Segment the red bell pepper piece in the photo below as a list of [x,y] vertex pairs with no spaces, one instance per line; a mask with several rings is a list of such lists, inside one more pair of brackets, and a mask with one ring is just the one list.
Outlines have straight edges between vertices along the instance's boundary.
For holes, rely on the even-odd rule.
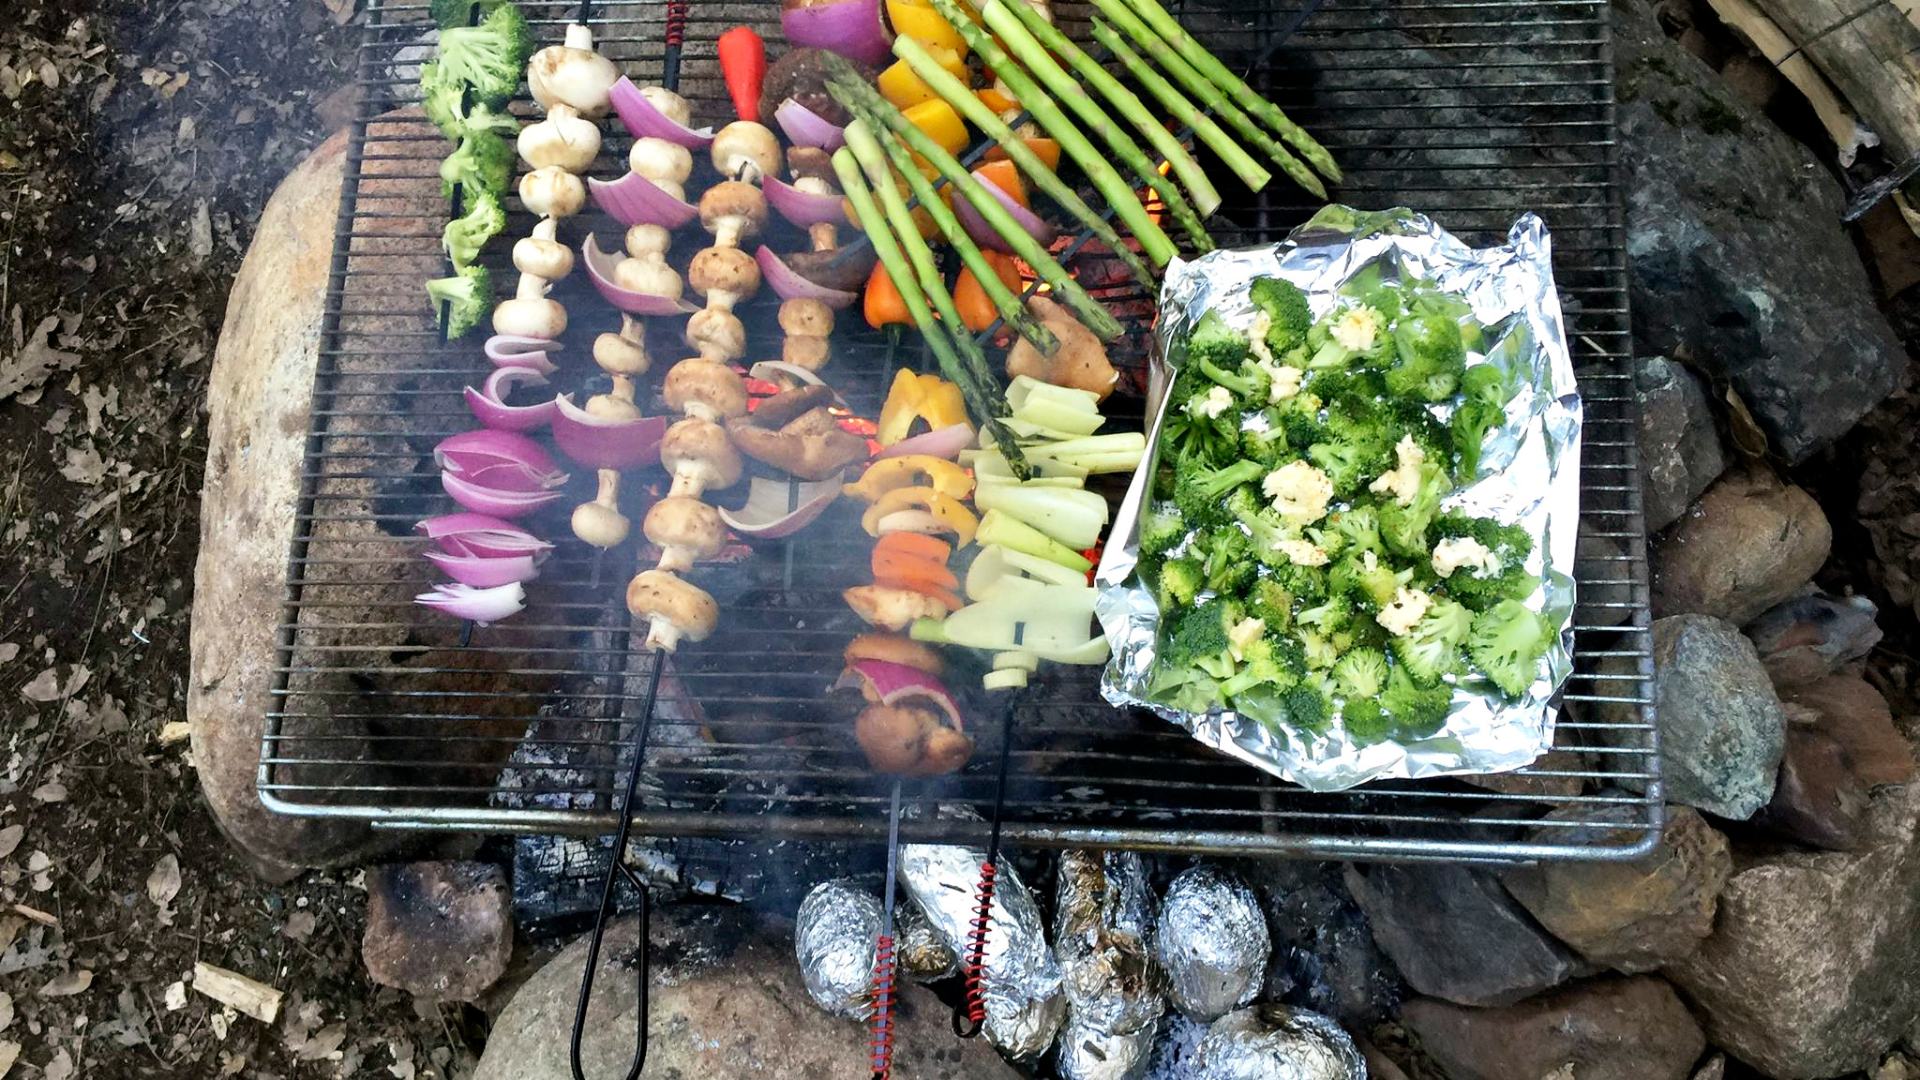
[[764,42],[754,30],[746,26],[737,26],[718,37],[717,50],[722,72],[740,119],[757,123],[760,119],[760,98],[764,78],[768,68]]

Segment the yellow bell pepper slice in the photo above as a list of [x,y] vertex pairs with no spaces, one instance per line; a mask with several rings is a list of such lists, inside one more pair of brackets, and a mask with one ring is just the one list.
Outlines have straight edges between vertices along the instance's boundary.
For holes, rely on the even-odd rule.
[[925,395],[918,374],[903,367],[897,372],[881,410],[877,423],[876,437],[882,446],[889,446],[906,438],[915,419],[919,417]]
[[[962,392],[957,385],[934,376],[922,376],[923,396],[919,414],[933,430],[968,423],[968,416]],[[934,385],[926,386],[929,379]]]
[[888,0],[887,7],[888,18],[896,34],[912,38],[930,47],[937,46],[954,51],[963,59],[967,54],[967,44],[951,23],[929,4],[912,0]]
[[916,454],[878,460],[872,464],[858,482],[843,485],[843,493],[870,503],[876,502],[890,491],[905,487],[925,486],[956,499],[966,498],[973,490],[973,479],[961,465],[930,455]]
[[958,154],[968,146],[970,141],[965,124],[953,107],[942,100],[933,99],[903,110],[907,119],[950,153]]
[[[876,83],[882,95],[900,109],[905,110],[938,97],[933,90],[917,75],[905,61],[897,61],[878,75]],[[964,82],[969,74],[962,54],[938,45],[927,45],[927,50],[943,68]]]
[[893,513],[909,510],[923,510],[956,536],[957,547],[969,544],[978,526],[978,520],[969,508],[958,500],[931,487],[914,486],[894,489],[885,493],[864,513],[861,522],[863,529],[871,536],[879,536],[879,522]]

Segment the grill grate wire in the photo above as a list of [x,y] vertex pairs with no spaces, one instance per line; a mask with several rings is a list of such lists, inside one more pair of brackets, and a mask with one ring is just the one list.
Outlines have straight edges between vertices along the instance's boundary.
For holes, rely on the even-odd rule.
[[[1018,704],[1002,828],[1015,844],[1338,858],[1502,860],[1630,857],[1653,843],[1662,819],[1650,705],[1651,649],[1606,4],[1593,0],[1507,3],[1328,0],[1251,81],[1327,144],[1349,175],[1334,197],[1361,206],[1414,205],[1474,244],[1496,241],[1520,211],[1539,212],[1555,235],[1557,275],[1586,407],[1575,675],[1565,691],[1560,750],[1497,792],[1454,781],[1381,783],[1344,793],[1310,794],[1208,752],[1156,717],[1116,712],[1099,701],[1097,669],[1046,668]],[[472,631],[410,603],[433,582],[412,523],[452,508],[430,463],[433,444],[472,425],[460,389],[485,373],[477,337],[442,345],[418,283],[443,271],[438,130],[411,111],[418,63],[432,56],[424,3],[374,0],[357,65],[364,100],[352,125],[258,786],[268,807],[294,815],[355,817],[390,827],[530,833],[612,833],[653,659],[630,646],[622,586],[637,562],[632,542],[599,559],[570,536],[565,514],[591,494],[591,470],[575,470],[568,498],[529,526],[560,545],[514,620]],[[685,646],[662,674],[635,830],[651,836],[881,840],[890,783],[869,773],[850,736],[851,706],[826,695],[845,641],[860,628],[838,592],[863,580],[869,543],[844,501],[798,537],[692,573],[722,604],[722,630],[701,646]],[[992,804],[999,747],[996,701],[976,693],[963,700],[982,746],[961,774],[907,787],[904,838],[985,843],[986,822],[935,817],[937,803]],[[749,23],[780,50],[776,8],[752,3],[693,6],[680,78],[698,124],[731,117],[712,42],[731,25]],[[839,319],[827,379],[870,418],[898,366],[932,367],[920,352],[866,329],[853,310]],[[1132,327],[1110,354],[1124,376],[1109,428],[1137,427],[1151,302],[1110,259],[1081,257],[1081,278]],[[666,6],[654,0],[604,0],[592,6],[598,46],[639,83],[660,76]],[[1182,21],[1235,67],[1299,12],[1298,0],[1244,7],[1227,0],[1187,0]],[[1262,196],[1235,195],[1209,225],[1222,247],[1272,242],[1317,208],[1279,177]],[[572,316],[557,387],[593,386],[586,345],[618,319],[576,272],[554,292]],[[563,224],[562,240],[618,237],[619,225],[592,210]],[[573,4],[524,6],[542,42],[560,38]],[[594,176],[622,174],[628,139],[612,122]],[[780,339],[766,296],[746,311],[750,343]],[[1620,828],[1597,837],[1554,809],[1602,812]],[[1085,41],[1086,7],[1058,4],[1061,25]],[[683,346],[655,324],[649,351],[669,362]],[[485,254],[502,289],[514,276],[501,242]],[[804,248],[804,234],[776,226],[766,239],[777,251]],[[523,235],[534,220],[511,197],[508,236]],[[704,242],[688,231],[675,246],[681,265]]]

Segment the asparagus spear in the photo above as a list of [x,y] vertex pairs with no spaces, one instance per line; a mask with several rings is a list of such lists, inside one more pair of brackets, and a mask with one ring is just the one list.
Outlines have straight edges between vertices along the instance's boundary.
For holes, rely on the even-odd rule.
[[[1112,228],[1026,146],[1024,141],[965,85],[936,62],[915,40],[903,35],[895,39],[894,50],[931,89],[1000,146],[1033,183],[1089,228],[1124,259],[1131,255]],[[1039,122],[1081,165],[1091,179],[1100,173],[1106,180],[1094,179],[1104,196],[1141,245],[1148,260],[1156,267],[1165,265],[1178,249],[1146,212],[1135,193],[1117,176],[1097,151],[1043,94],[1030,101],[1023,96],[1022,102]],[[1127,259],[1145,288],[1157,288],[1152,272],[1135,259]],[[970,25],[970,21],[955,8],[953,13]]]
[[[1326,192],[1318,177],[1251,117],[1175,51],[1151,47],[1160,44],[1157,35],[1129,9],[1125,0],[1094,0],[1095,4],[1125,35],[1153,51],[1161,66],[1193,94],[1201,99],[1247,143],[1259,149],[1295,182],[1323,200]],[[1109,27],[1107,32],[1115,39],[1121,37]],[[1094,31],[1097,38],[1102,31],[1097,24]],[[1111,41],[1101,39],[1112,48]]]
[[929,136],[914,125],[855,72],[831,77],[828,90],[848,109],[895,133],[910,149],[934,165],[950,181],[956,193],[968,200],[995,231],[1006,239],[1019,257],[1029,263],[1088,329],[1106,341],[1118,336],[1123,329],[1111,313],[1090,295],[1040,243],[1015,222],[1000,203],[974,180],[962,164]]
[[[1023,0],[975,0],[984,20],[1033,76],[1038,77],[1079,115],[1088,128],[1101,133],[1131,169],[1131,157],[1147,167],[1149,176],[1159,176],[1135,143],[1108,118],[1107,111],[1088,89],[1098,91],[1145,138],[1154,151],[1171,164],[1172,173],[1184,184],[1201,216],[1210,215],[1220,204],[1220,195],[1211,180],[1179,139],[1150,113],[1142,101]],[[1255,191],[1271,177],[1248,157],[1253,172],[1242,172],[1236,164],[1232,170]],[[1058,56],[1072,66],[1086,86],[1079,86],[1054,57]]]
[[[990,391],[997,383],[975,345],[976,365],[963,361],[946,326],[961,327],[957,311],[950,312],[950,320],[944,327],[931,309],[922,276],[903,250],[898,237],[911,237],[926,255],[930,270],[931,257],[913,219],[889,178],[880,188],[892,194],[888,212],[898,209],[898,217],[883,217],[857,161],[846,145],[831,157],[836,176],[857,220],[863,225],[879,259],[898,290],[905,307],[934,354],[945,377],[959,386],[970,410],[978,416],[998,446],[1013,451],[1008,457],[1009,466],[1024,480],[1031,470],[999,416],[1007,411],[1003,395]],[[931,291],[950,309],[954,305],[941,284]],[[963,332],[959,337],[971,345],[973,340]],[[870,141],[872,136],[863,129],[860,135]],[[984,384],[978,381],[983,371],[987,377]]]
[[[1190,86],[1209,105],[1217,105],[1215,98],[1223,96],[1239,102],[1289,144],[1321,174],[1336,182],[1342,180],[1342,173],[1324,148],[1273,104],[1259,95],[1181,27],[1177,20],[1156,0],[1124,0],[1152,30],[1147,36],[1133,35],[1144,50],[1160,59],[1158,54],[1170,49],[1199,71],[1216,88],[1214,98]],[[1113,18],[1109,3],[1095,0],[1101,10]],[[1115,22],[1125,28],[1125,24],[1115,17]]]
[[1092,31],[1096,40],[1118,58],[1136,82],[1157,100],[1174,120],[1190,126],[1197,137],[1214,151],[1226,165],[1254,191],[1260,191],[1271,178],[1271,173],[1263,167],[1227,132],[1133,50],[1122,36],[1103,20],[1095,18],[1092,23]]
[[[1060,348],[1057,336],[1034,316],[994,270],[946,202],[917,166],[905,145],[896,139],[888,139],[882,145],[896,172],[906,180],[913,194],[977,280],[1004,322],[1045,355],[1052,356]],[[885,131],[884,122],[870,116],[865,108],[855,107],[851,111],[866,120],[871,130]]]

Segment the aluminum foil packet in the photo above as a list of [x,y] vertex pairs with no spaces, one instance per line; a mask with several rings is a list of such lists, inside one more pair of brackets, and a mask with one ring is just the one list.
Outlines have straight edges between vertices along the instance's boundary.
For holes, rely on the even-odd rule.
[[1152,941],[1158,906],[1147,876],[1146,862],[1137,852],[1069,850],[1059,858],[1054,910],[1054,947],[1064,974],[1069,1006],[1069,1024],[1083,1032],[1119,1036],[1150,1029],[1166,1008],[1158,966],[1153,956]]
[[1211,1021],[1252,1000],[1262,986],[1271,949],[1271,940],[1264,913],[1253,890],[1240,879],[1214,866],[1202,864],[1181,872],[1169,886],[1163,901],[1155,940],[1155,955],[1165,976],[1168,998],[1181,1013],[1195,1020]]
[[1216,1021],[1201,1040],[1193,1060],[1190,1080],[1366,1080],[1365,1062],[1349,1035],[1333,1020],[1320,1014],[1278,1005],[1263,1005],[1239,1010]]
[[1127,1033],[1117,1034],[1095,1025],[1088,1025],[1071,1016],[1060,1035],[1054,1067],[1061,1080],[1140,1080],[1147,1075],[1158,1031],[1157,1021]]
[[[1280,243],[1264,248],[1215,251],[1168,267],[1155,335],[1149,396],[1154,420],[1149,448],[1129,487],[1095,578],[1101,591],[1095,609],[1113,651],[1101,688],[1111,704],[1145,708],[1184,727],[1205,744],[1313,791],[1332,791],[1379,779],[1501,772],[1523,767],[1551,747],[1559,690],[1572,670],[1574,565],[1579,513],[1582,412],[1551,267],[1551,242],[1543,221],[1530,213],[1513,224],[1506,245],[1473,250],[1424,216],[1402,208],[1369,214],[1331,205]],[[1558,631],[1535,681],[1524,696],[1512,701],[1468,683],[1455,687],[1448,722],[1434,736],[1406,743],[1354,741],[1337,722],[1322,735],[1269,727],[1224,708],[1190,714],[1147,699],[1159,614],[1154,594],[1137,576],[1138,527],[1157,463],[1158,439],[1171,380],[1170,349],[1204,313],[1215,310],[1234,328],[1248,329],[1256,313],[1247,292],[1253,279],[1278,276],[1305,290],[1316,318],[1334,306],[1341,285],[1371,269],[1390,282],[1421,278],[1466,298],[1486,330],[1484,352],[1469,354],[1469,365],[1497,363],[1516,376],[1522,387],[1482,451],[1483,478],[1450,494],[1442,506],[1522,526],[1535,540],[1528,567],[1540,574],[1544,586],[1528,601]]]
[[925,984],[945,979],[958,973],[959,963],[957,954],[942,938],[917,904],[907,899],[895,905],[895,923],[896,955],[899,968],[914,982]]
[[876,961],[877,940],[882,924],[882,902],[866,889],[850,881],[838,880],[820,883],[805,896],[796,916],[794,935],[797,962],[809,994],[821,1008],[833,1014],[865,1021],[872,1013],[871,989]]
[[[1003,858],[998,867],[985,956],[985,1035],[995,1047],[1012,1060],[1036,1060],[1049,1049],[1064,1020],[1066,1000],[1061,969],[1046,940],[1040,910],[1015,869]],[[899,850],[897,878],[911,900],[918,905],[941,939],[964,961],[984,851],[955,845],[905,844]]]

